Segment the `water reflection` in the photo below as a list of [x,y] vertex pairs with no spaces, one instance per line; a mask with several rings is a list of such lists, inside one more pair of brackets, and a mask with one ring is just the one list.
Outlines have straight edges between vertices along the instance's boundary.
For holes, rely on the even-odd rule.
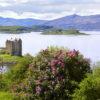
[[0,66],[0,74],[1,74],[5,73],[8,69],[8,67],[6,66]]

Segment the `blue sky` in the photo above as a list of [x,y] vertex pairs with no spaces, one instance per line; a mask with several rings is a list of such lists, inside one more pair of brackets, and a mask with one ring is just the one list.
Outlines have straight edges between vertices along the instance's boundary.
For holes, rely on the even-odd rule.
[[24,18],[31,18],[42,19],[49,20],[58,18],[68,15],[76,14],[84,16],[85,15],[89,15],[100,14],[100,0],[0,0],[0,16],[2,17],[17,18],[17,19]]

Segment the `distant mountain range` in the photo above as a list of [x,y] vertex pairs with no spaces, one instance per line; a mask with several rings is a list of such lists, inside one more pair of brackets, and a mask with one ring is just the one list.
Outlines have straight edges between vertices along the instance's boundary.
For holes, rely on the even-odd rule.
[[35,26],[50,26],[56,28],[67,29],[71,28],[72,30],[72,28],[82,30],[100,30],[100,15],[96,15],[84,16],[80,16],[75,14],[73,15],[67,16],[57,19],[49,21],[45,20],[31,19],[20,19],[4,18],[0,17],[0,26],[24,26],[28,27]]
[[0,17],[0,26],[24,26],[28,27],[36,25],[41,25],[45,23],[46,22],[48,21],[42,20],[33,19],[29,18],[25,19],[20,19],[6,18]]
[[100,30],[100,15],[98,15],[84,16],[74,15],[76,14],[64,17],[54,20],[50,21],[46,23],[45,24],[45,25],[52,26],[59,28],[67,29],[72,28],[78,29],[81,30]]

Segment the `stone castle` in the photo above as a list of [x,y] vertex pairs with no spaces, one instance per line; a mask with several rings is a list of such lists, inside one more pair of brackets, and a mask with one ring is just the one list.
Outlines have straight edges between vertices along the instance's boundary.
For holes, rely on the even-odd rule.
[[20,39],[15,39],[13,40],[14,39],[8,40],[6,42],[6,47],[2,49],[5,50],[6,53],[12,55],[18,56],[22,56],[22,40]]

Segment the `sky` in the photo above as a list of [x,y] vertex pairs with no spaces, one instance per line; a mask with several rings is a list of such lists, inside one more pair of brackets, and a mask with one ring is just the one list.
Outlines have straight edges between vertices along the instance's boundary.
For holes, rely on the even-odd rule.
[[27,18],[32,18],[44,20],[49,20],[56,19],[61,17],[70,15],[75,14],[77,14],[83,16],[91,15],[100,14],[100,0],[0,0],[0,15],[1,17],[10,18],[22,19]]

